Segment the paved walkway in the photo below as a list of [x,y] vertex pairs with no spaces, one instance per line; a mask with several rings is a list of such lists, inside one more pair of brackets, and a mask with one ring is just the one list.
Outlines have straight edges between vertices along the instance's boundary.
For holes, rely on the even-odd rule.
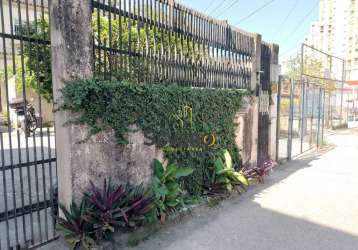
[[281,166],[267,179],[265,184],[252,189],[240,198],[224,202],[220,207],[211,210],[208,214],[204,214],[163,230],[146,241],[141,243],[136,249],[155,250],[163,249],[178,250],[208,250],[228,250],[232,249],[251,250],[358,250],[358,130],[341,132],[328,139],[337,146],[321,154],[310,155]]

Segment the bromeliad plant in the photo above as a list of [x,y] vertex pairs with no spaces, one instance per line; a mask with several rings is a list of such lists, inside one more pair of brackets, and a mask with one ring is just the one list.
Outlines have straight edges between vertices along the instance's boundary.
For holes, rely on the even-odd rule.
[[60,208],[63,214],[64,218],[57,217],[57,226],[58,230],[62,231],[65,239],[69,245],[72,250],[79,248],[81,246],[85,249],[92,249],[96,244],[94,238],[94,229],[92,224],[88,222],[87,218],[90,208],[86,201],[82,200],[81,204],[78,206],[73,202],[70,207],[70,210],[67,210],[63,205],[59,205]]
[[211,186],[209,187],[209,191],[214,194],[218,193],[227,192],[231,192],[234,188],[234,186],[239,185],[246,189],[249,184],[247,179],[241,172],[237,172],[233,167],[233,163],[232,158],[228,150],[224,150],[222,156],[216,159],[213,170],[211,180]]
[[264,177],[268,175],[274,168],[278,166],[277,162],[276,162],[272,160],[269,160],[265,161],[261,164],[253,168],[245,167],[247,168],[242,169],[241,173],[249,180],[253,180],[256,179],[260,182],[264,182]]
[[183,191],[180,186],[179,182],[181,178],[191,175],[194,169],[188,167],[184,168],[177,168],[177,166],[173,164],[170,164],[165,168],[161,162],[157,160],[154,160],[153,165],[154,169],[154,173],[153,177],[151,190],[156,208],[154,211],[154,216],[160,219],[161,223],[165,223],[167,213],[171,211],[175,211],[177,207],[183,205]]
[[154,209],[154,204],[151,198],[144,195],[144,189],[142,185],[137,186],[127,185],[125,187],[121,185],[116,187],[105,180],[102,188],[96,187],[92,182],[88,191],[85,193],[80,205],[78,206],[73,202],[68,211],[62,204],[60,206],[65,218],[58,217],[57,220],[58,229],[63,232],[65,239],[73,250],[82,247],[89,250],[96,245],[96,242],[104,239],[109,240],[116,229],[134,227],[138,225],[144,224],[148,212]]
[[142,185],[136,186],[128,185],[125,187],[121,186],[115,187],[105,180],[102,189],[96,187],[91,181],[91,185],[89,192],[85,193],[85,198],[91,207],[87,217],[88,222],[93,225],[97,240],[98,239],[109,239],[116,228],[125,227],[134,227],[145,220],[145,215],[152,207],[152,199],[144,196],[144,189]]

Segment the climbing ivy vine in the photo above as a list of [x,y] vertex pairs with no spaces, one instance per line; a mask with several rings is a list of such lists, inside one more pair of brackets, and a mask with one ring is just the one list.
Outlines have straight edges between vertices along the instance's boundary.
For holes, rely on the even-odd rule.
[[184,184],[189,193],[200,194],[205,186],[209,185],[210,174],[216,157],[221,154],[223,149],[228,149],[236,162],[239,162],[239,151],[235,143],[235,129],[237,125],[234,121],[235,114],[240,110],[242,98],[247,93],[242,90],[205,89],[180,87],[175,85],[139,85],[126,82],[87,80],[80,80],[69,84],[62,90],[63,98],[60,109],[78,113],[77,122],[89,125],[89,136],[102,131],[113,129],[117,140],[119,144],[126,144],[126,133],[130,132],[134,125],[143,131],[146,137],[154,144],[164,149],[165,155],[169,162],[173,162],[180,166],[193,168],[195,172],[184,180]]

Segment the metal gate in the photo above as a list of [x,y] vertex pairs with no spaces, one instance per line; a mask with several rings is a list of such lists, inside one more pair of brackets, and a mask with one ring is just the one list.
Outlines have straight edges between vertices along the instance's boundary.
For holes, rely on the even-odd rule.
[[292,79],[287,76],[281,76],[279,81],[278,106],[277,141],[278,159],[290,159],[309,150],[321,146],[324,140],[324,128],[328,129],[347,126],[348,115],[346,113],[349,109],[349,95],[350,91],[345,87],[345,59],[332,55],[308,45],[302,43],[301,50],[298,59],[300,59],[299,70],[295,68],[288,69],[287,73],[291,75]]
[[1,50],[0,67],[0,171],[0,249],[17,249],[37,246],[56,238],[54,215],[57,209],[56,189],[57,185],[56,156],[54,136],[53,107],[50,54],[48,0],[0,0],[0,46]]
[[259,91],[259,110],[258,129],[259,127],[258,136],[258,164],[260,164],[269,158],[269,136],[270,120],[269,113],[271,88],[270,77],[270,72],[271,52],[270,47],[266,44],[262,42],[261,49],[261,62],[260,83],[258,91]]
[[278,160],[290,160],[292,157],[297,156],[307,151],[320,146],[323,142],[325,115],[325,91],[321,86],[306,82],[296,81],[285,76],[280,76],[278,96],[277,103],[279,112],[278,119],[277,128],[278,133],[277,138],[277,151]]

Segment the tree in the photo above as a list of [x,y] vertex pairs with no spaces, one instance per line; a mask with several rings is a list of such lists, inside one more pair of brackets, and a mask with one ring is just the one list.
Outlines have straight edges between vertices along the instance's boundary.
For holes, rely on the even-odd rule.
[[[44,43],[49,37],[49,28],[47,19],[41,18],[38,20],[23,24],[18,32],[22,36],[29,38],[31,42],[23,41],[23,48],[24,72],[21,69],[21,58],[17,56],[16,63],[16,80],[17,90],[22,89],[22,74],[24,74],[26,86],[33,89],[43,97],[46,101],[51,102],[53,101],[52,83],[50,45]],[[18,54],[22,54],[20,50]]]
[[[303,76],[302,76],[304,80],[321,86],[326,90],[330,92],[330,91],[334,90],[335,86],[335,82],[332,80],[327,80],[323,79],[325,76],[325,68],[323,62],[320,60],[306,54],[303,59]],[[284,63],[286,67],[287,71],[286,75],[290,78],[296,81],[300,81],[301,77],[302,63],[302,58],[301,54],[297,54],[286,61]]]

